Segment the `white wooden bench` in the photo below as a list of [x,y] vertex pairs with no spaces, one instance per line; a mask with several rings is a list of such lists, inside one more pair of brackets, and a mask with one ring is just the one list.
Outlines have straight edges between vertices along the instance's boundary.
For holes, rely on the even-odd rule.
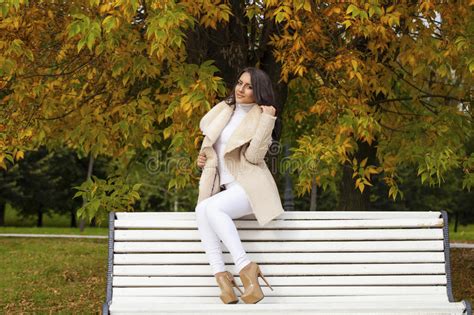
[[[375,212],[319,212],[295,211],[285,213],[264,227],[260,227],[252,215],[235,221],[249,258],[258,263],[274,290],[273,292],[261,282],[265,297],[259,304],[223,304],[218,297],[220,293],[201,245],[193,212],[172,213],[168,212],[110,213],[109,226],[109,257],[106,301],[103,305],[104,314],[154,313],[159,314],[413,314],[473,314],[469,301],[454,302],[451,287],[447,215],[445,211]],[[242,289],[243,287],[227,249],[223,246],[226,265]]]

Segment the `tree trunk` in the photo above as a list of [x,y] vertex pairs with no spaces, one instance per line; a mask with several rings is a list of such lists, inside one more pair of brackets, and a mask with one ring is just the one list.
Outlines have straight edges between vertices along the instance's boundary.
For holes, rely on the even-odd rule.
[[[363,192],[362,194],[359,189],[355,187],[356,178],[352,178],[353,170],[351,166],[347,162],[343,166],[343,175],[339,186],[340,196],[337,207],[338,211],[366,211],[371,210],[370,197],[371,186],[365,185]],[[367,157],[368,158],[366,166],[369,165],[375,165],[376,161],[376,141],[372,142],[372,146],[365,142],[357,141],[358,149],[354,155],[349,157],[351,160],[355,157],[359,163]],[[371,182],[373,184],[372,179]]]
[[43,225],[43,213],[41,204],[38,208],[37,215],[37,227],[42,227]]
[[313,178],[311,191],[310,206],[310,211],[316,211],[317,209],[317,187],[315,178]]
[[[90,178],[92,174],[94,161],[94,157],[89,152],[89,161],[87,175],[86,180]],[[82,233],[85,227],[85,221],[86,220],[82,219],[80,221],[80,230]]]
[[1,203],[0,206],[0,226],[4,226],[5,224],[5,215],[6,203]]
[[175,189],[175,194],[174,207],[173,211],[176,212],[178,212],[179,206],[179,194],[177,193],[177,189],[175,185],[174,191]]
[[459,212],[455,212],[454,216],[455,216],[454,232],[457,232],[458,230],[459,216]]
[[[284,184],[285,182],[284,189],[284,196],[283,207],[285,211],[294,211],[294,203],[293,184],[292,179],[290,174],[288,170],[286,170],[284,176]],[[289,153],[288,144],[285,144],[284,147],[285,151],[284,152],[284,157],[288,157]]]
[[76,214],[75,210],[71,210],[70,213],[71,216],[70,227],[76,228],[77,227]]

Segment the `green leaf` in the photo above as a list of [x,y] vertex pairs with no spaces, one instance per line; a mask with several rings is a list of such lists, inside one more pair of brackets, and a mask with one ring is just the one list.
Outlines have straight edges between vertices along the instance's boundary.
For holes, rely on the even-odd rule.
[[77,21],[75,21],[69,25],[68,39],[80,33],[81,31],[81,24]]
[[78,197],[83,196],[83,192],[81,191],[80,191],[76,192],[76,193],[73,197],[73,198],[77,198]]
[[80,52],[86,43],[86,40],[83,38],[78,42],[77,47],[78,52]]
[[346,10],[346,14],[350,14],[355,10],[357,10],[357,7],[352,4],[350,4]]
[[87,46],[92,53],[93,51],[93,45],[95,41],[95,35],[92,33],[91,32],[87,38]]
[[276,22],[281,23],[285,18],[285,13],[283,12],[278,12],[276,15],[275,20]]
[[102,22],[102,26],[103,26],[106,33],[108,33],[116,26],[116,22],[117,22],[115,17],[111,15],[108,15]]
[[88,204],[88,208],[94,211],[94,215],[98,210],[100,205],[100,199],[95,199],[93,200]]

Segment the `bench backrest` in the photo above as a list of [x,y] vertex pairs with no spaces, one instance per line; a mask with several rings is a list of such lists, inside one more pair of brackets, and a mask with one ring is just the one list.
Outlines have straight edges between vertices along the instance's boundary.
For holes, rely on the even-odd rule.
[[[274,291],[262,286],[267,297],[265,302],[309,301],[319,297],[337,297],[344,296],[345,300],[398,300],[402,297],[407,300],[453,301],[449,262],[449,243],[446,212],[421,211],[399,212],[369,212],[335,211],[327,212],[288,211],[264,227],[260,227],[253,216],[248,216],[235,221],[244,246],[251,260],[258,263]],[[118,296],[122,298],[149,297],[156,301],[168,301],[181,298],[188,303],[195,301],[214,303],[221,303],[218,298],[219,290],[212,274],[198,234],[194,212],[142,212],[136,213],[117,212],[110,214],[109,227],[109,274],[107,294],[107,302]],[[230,255],[223,244],[225,262],[229,271],[236,275],[236,281],[241,284]]]

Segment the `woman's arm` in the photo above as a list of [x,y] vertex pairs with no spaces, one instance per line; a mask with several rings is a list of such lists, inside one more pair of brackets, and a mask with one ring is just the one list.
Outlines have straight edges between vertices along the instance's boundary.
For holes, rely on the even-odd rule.
[[258,164],[264,161],[265,156],[272,142],[272,138],[271,136],[277,117],[273,115],[263,112],[260,117],[259,123],[254,136],[251,141],[249,145],[244,153],[244,157],[252,164]]

